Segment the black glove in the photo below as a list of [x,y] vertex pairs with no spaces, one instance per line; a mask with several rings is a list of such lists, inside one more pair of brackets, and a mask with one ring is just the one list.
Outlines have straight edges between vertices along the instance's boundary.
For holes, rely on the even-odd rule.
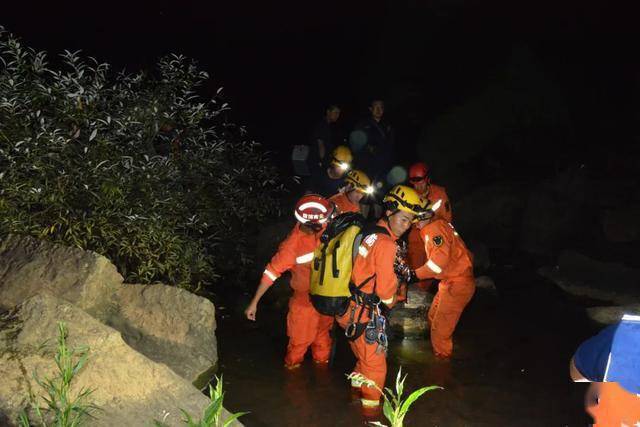
[[415,270],[408,268],[405,274],[405,280],[407,284],[412,284],[418,282],[419,280],[415,271]]
[[419,281],[416,275],[415,270],[411,269],[406,263],[400,262],[396,260],[394,264],[394,270],[399,280],[406,282],[407,284],[411,284]]

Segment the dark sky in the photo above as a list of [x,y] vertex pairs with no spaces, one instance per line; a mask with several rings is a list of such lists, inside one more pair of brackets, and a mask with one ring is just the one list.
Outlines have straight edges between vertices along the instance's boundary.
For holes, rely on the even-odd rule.
[[[63,49],[79,49],[102,60],[132,70],[151,67],[160,55],[174,51],[196,59],[224,89],[233,109],[233,119],[247,125],[252,135],[274,149],[306,139],[313,122],[319,119],[327,102],[339,102],[344,106],[346,122],[352,122],[364,113],[368,97],[388,94],[392,82],[403,82],[420,94],[418,109],[424,114],[435,116],[478,92],[508,60],[513,44],[527,45],[550,78],[556,80],[566,93],[577,117],[587,120],[592,109],[608,104],[596,117],[612,116],[608,120],[628,120],[636,114],[640,78],[637,13],[632,7],[610,2],[546,1],[527,2],[442,0],[430,1],[404,1],[280,2],[234,1],[85,2],[81,3],[23,2],[1,13],[0,23],[33,47],[59,53]],[[412,111],[395,111],[391,104],[389,114],[401,127]]]

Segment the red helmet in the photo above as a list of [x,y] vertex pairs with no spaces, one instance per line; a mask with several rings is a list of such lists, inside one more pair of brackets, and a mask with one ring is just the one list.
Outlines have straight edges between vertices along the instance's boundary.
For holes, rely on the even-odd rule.
[[409,169],[409,181],[413,183],[420,182],[424,180],[429,181],[428,172],[429,174],[429,169],[427,165],[423,162],[418,162],[411,165]]
[[294,214],[297,220],[302,224],[314,226],[315,225],[320,226],[326,223],[333,215],[335,210],[335,206],[332,202],[317,194],[309,194],[302,197],[296,204]]

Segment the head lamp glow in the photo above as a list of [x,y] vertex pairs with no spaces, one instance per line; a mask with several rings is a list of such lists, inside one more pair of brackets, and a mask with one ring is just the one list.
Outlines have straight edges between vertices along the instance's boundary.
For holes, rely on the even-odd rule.
[[375,190],[373,186],[367,186],[364,190],[365,193],[368,194],[373,194]]
[[348,170],[350,166],[349,164],[345,162],[342,162],[338,164],[339,168],[344,171]]

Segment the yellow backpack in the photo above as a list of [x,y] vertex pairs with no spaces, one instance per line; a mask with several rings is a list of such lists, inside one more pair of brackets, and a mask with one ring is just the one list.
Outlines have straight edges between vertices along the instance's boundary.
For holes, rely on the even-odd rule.
[[322,314],[331,316],[340,315],[346,311],[351,294],[350,287],[353,263],[357,254],[357,249],[365,236],[365,221],[361,214],[355,213],[345,213],[336,217],[327,227],[321,238],[321,243],[315,250],[311,265],[310,296],[311,301],[316,310]]

